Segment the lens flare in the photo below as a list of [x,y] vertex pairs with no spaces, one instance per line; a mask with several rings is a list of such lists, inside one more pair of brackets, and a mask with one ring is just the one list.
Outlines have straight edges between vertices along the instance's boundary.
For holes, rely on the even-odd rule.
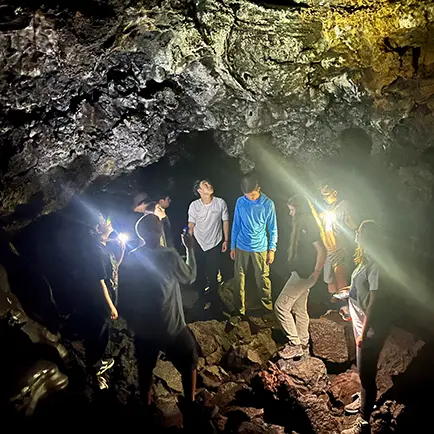
[[125,233],[121,233],[118,235],[118,239],[123,242],[126,243],[129,239],[129,235]]

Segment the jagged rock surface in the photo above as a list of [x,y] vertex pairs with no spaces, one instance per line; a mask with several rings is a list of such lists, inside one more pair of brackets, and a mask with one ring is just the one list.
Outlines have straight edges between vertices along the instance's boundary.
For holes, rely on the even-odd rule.
[[310,322],[310,334],[312,345],[312,354],[316,357],[320,358],[328,362],[339,364],[349,362],[355,359],[355,346],[352,334],[351,324],[346,323],[338,316],[334,315],[318,319],[312,319]]
[[[29,219],[62,206],[77,191],[83,190],[91,181],[103,176],[112,177],[158,160],[182,132],[213,130],[217,141],[230,155],[241,158],[245,169],[252,167],[245,158],[244,143],[249,135],[263,133],[271,134],[273,145],[285,154],[303,160],[337,154],[340,148],[339,137],[344,130],[354,127],[363,128],[375,143],[372,152],[394,169],[403,200],[413,200],[415,216],[430,194],[428,185],[434,177],[428,166],[414,168],[413,163],[431,143],[433,134],[434,84],[433,3],[414,0],[341,0],[289,2],[287,7],[275,8],[243,0],[149,1],[90,0],[86,2],[49,3],[52,8],[25,1],[20,9],[3,3],[0,27],[0,132],[1,217],[11,216],[10,221]],[[30,204],[23,215],[13,214],[18,204]]]

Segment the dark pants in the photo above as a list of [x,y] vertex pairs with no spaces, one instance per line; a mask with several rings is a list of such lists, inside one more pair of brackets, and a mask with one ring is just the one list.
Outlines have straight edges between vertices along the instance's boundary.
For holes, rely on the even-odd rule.
[[197,345],[195,338],[190,329],[186,326],[166,349],[159,340],[153,341],[136,336],[134,340],[136,357],[138,366],[140,393],[145,403],[152,384],[152,374],[158,358],[159,352],[163,351],[176,368],[181,373],[185,397],[188,396],[187,390],[191,387],[191,374],[196,369],[198,360]]
[[[222,243],[207,251],[203,251],[203,250],[195,239],[194,243],[197,267],[196,285],[198,289],[199,300],[203,300],[205,297],[209,297],[210,301],[219,301],[218,292],[218,274],[220,267],[220,259]],[[205,292],[205,287],[209,287],[209,291]]]
[[365,421],[369,421],[374,406],[376,401],[377,389],[376,383],[377,365],[380,353],[388,333],[386,329],[379,327],[372,335],[364,340],[361,348],[357,348],[357,363],[361,385],[361,416]]
[[83,325],[84,342],[86,361],[87,367],[94,370],[98,370],[101,366],[101,363],[109,341],[110,326],[109,319],[102,316],[94,315],[90,314],[83,316]]

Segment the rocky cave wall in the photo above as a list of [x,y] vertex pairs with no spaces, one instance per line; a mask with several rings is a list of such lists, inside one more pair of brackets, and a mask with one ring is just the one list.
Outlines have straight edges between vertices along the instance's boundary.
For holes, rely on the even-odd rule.
[[93,0],[43,3],[7,0],[1,4],[0,43],[0,131],[0,217],[9,224],[30,219],[63,206],[75,192],[83,190],[94,180],[102,176],[112,177],[155,162],[175,143],[179,134],[194,131],[212,131],[217,142],[229,155],[239,158],[244,171],[254,166],[244,152],[245,141],[252,135],[267,133],[274,147],[300,164],[342,152],[341,134],[350,127],[362,128],[372,140],[371,158],[395,176],[404,200],[424,205],[429,199],[433,174],[428,163],[434,127],[434,2],[413,0],[332,0],[276,1],[276,5],[241,0],[153,1]]

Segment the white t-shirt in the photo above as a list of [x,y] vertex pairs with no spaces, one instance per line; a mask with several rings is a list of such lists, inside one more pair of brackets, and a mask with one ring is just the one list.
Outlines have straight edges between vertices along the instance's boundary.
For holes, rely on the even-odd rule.
[[215,196],[209,204],[204,204],[201,199],[197,199],[190,204],[188,212],[188,222],[194,223],[195,225],[193,234],[201,248],[205,251],[212,249],[220,243],[222,239],[222,222],[229,220],[228,210],[226,202],[222,199]]

